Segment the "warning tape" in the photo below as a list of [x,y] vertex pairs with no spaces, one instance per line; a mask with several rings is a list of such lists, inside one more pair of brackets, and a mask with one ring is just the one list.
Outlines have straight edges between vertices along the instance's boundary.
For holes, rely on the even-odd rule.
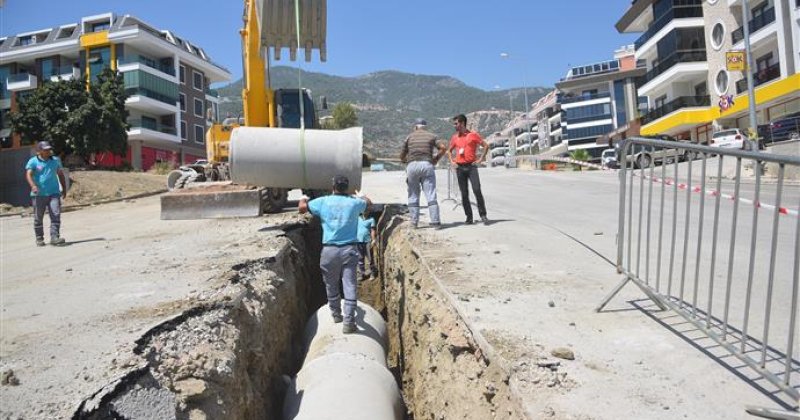
[[[602,170],[611,170],[613,169],[596,164],[563,157],[548,157],[527,156],[523,157],[535,160],[546,161],[555,161],[574,164]],[[760,202],[740,197],[738,199],[742,203],[751,204],[757,208],[762,208],[772,210],[776,209],[775,205]],[[722,198],[733,201],[737,199],[733,194],[727,194],[720,191],[706,189],[706,195],[714,197],[718,195]],[[777,208],[779,214],[789,215],[797,217],[800,213],[798,210],[781,206]],[[643,177],[650,180],[655,183],[660,183],[662,182],[666,185],[674,185],[674,180],[667,178],[663,180],[657,177],[653,177],[646,175]],[[691,187],[691,191],[695,193],[703,193],[700,186]],[[682,183],[678,183],[678,188],[684,190],[689,189],[689,185]],[[634,176],[641,176],[641,175],[634,172]]]

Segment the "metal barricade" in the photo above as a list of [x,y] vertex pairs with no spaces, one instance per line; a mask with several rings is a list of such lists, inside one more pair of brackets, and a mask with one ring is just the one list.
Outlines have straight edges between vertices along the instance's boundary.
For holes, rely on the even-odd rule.
[[798,280],[800,269],[800,223],[797,210],[800,206],[800,158],[705,146],[691,143],[634,138],[622,142],[618,157],[620,182],[617,269],[625,277],[597,307],[598,312],[629,282],[636,284],[659,308],[673,310],[696,328],[757,372],[790,399],[781,405],[796,411],[800,387],[800,370],[798,336]]

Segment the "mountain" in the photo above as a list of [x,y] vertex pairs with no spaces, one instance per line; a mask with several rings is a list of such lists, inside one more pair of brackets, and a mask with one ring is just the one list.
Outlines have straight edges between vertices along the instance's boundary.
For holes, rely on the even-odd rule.
[[[486,91],[468,86],[457,79],[446,76],[416,75],[397,71],[382,71],[355,77],[344,77],[301,71],[302,85],[311,91],[319,109],[320,105],[319,97],[326,96],[329,110],[322,110],[320,115],[328,115],[337,102],[349,102],[356,108],[359,124],[364,127],[365,151],[375,156],[397,157],[400,145],[410,131],[415,118],[426,118],[431,131],[446,139],[453,133],[451,118],[460,113],[467,115],[469,126],[485,137],[503,128],[518,112],[512,114],[508,109],[510,96],[516,108],[522,106],[524,93],[521,88],[508,90]],[[240,115],[242,111],[241,96],[242,81],[240,80],[218,89],[221,101],[220,107],[221,115]],[[273,88],[298,86],[298,69],[279,65],[271,69],[270,75]],[[528,100],[533,103],[548,92],[550,88],[534,87],[528,89]]]

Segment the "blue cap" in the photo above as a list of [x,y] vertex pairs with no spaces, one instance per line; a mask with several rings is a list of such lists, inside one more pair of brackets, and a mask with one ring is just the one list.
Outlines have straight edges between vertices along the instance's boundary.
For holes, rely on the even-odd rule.
[[37,143],[37,149],[41,151],[42,150],[51,150],[52,148],[51,144],[47,141],[41,141]]
[[414,124],[420,126],[426,126],[427,124],[426,120],[425,120],[421,118],[417,118]]

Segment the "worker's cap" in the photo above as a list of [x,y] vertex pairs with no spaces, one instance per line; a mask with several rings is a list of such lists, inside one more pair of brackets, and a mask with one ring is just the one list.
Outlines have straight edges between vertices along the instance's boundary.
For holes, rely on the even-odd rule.
[[335,190],[343,192],[348,190],[349,186],[349,180],[346,176],[342,175],[337,175],[332,178],[332,183]]
[[51,150],[52,148],[51,144],[47,141],[41,141],[37,143],[37,149],[41,151],[46,150]]
[[426,120],[421,118],[417,118],[414,123],[414,125],[419,126],[426,126],[427,124]]

